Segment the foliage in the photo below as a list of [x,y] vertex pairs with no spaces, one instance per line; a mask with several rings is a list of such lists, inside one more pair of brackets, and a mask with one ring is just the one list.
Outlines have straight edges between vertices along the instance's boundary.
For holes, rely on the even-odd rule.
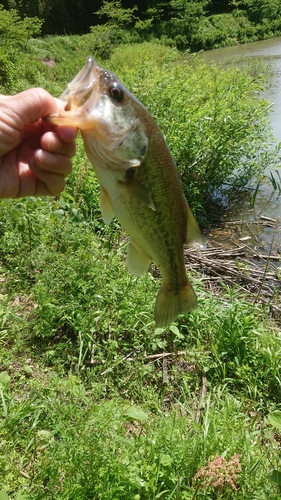
[[0,7],[0,33],[1,47],[5,46],[9,48],[11,44],[23,48],[26,44],[28,40],[31,36],[35,36],[40,34],[41,30],[42,21],[36,18],[26,18],[22,20],[21,19],[16,10],[6,11],[1,4]]
[[104,26],[100,25],[96,25],[91,27],[92,39],[93,52],[97,58],[109,59],[113,52],[115,47],[121,44],[128,42],[128,38],[127,33],[123,31],[122,27],[109,23]]
[[[211,200],[221,201],[247,186],[250,181],[258,182],[268,164],[277,165],[280,150],[272,150],[268,146],[273,140],[268,124],[267,103],[259,98],[258,94],[263,90],[263,84],[256,71],[253,76],[234,68],[225,70],[212,66],[205,65],[199,58],[194,56],[183,59],[181,63],[172,64],[179,56],[177,49],[170,49],[158,43],[124,44],[124,36],[121,29],[109,26],[95,26],[92,33],[81,37],[58,37],[46,40],[36,39],[26,44],[25,52],[16,51],[16,57],[20,67],[24,66],[19,78],[15,72],[17,68],[10,70],[11,60],[7,55],[3,57],[2,73],[7,67],[13,77],[3,82],[4,91],[17,91],[29,85],[41,85],[54,94],[59,95],[67,84],[80,69],[82,64],[81,53],[92,53],[106,67],[114,70],[127,87],[142,101],[159,125],[175,158],[182,177],[187,198],[194,212],[205,212]],[[32,67],[26,63],[31,53],[36,54],[35,63]],[[51,67],[43,64],[39,61],[54,61]],[[102,61],[109,57],[109,62]]]
[[[273,489],[270,481],[263,476],[261,471],[265,464],[260,450],[262,434],[250,429],[246,432],[247,420],[242,414],[238,418],[236,413],[243,409],[230,395],[219,390],[210,395],[207,410],[201,423],[196,425],[183,407],[165,413],[159,406],[155,412],[148,409],[144,411],[140,407],[121,398],[98,402],[97,398],[101,395],[101,387],[95,382],[84,383],[78,375],[70,374],[68,378],[59,377],[50,371],[44,374],[37,365],[29,362],[30,374],[25,373],[22,364],[13,372],[12,387],[6,389],[7,414],[1,427],[5,437],[5,448],[13,444],[13,455],[8,463],[1,463],[3,474],[3,487],[10,493],[9,476],[13,482],[13,491],[25,491],[28,500],[42,498],[42,490],[46,500],[53,498],[99,498],[103,500],[110,498],[145,499],[167,497],[184,499],[191,499],[196,490],[192,483],[192,478],[204,462],[204,452],[211,457],[217,452],[231,457],[233,450],[241,450],[243,470],[238,479],[239,488],[235,493],[235,498],[251,498],[251,492],[255,490],[255,498],[261,499]],[[204,499],[209,488],[202,488],[194,498]],[[18,476],[16,465],[17,459],[21,461],[22,472],[28,477]],[[44,388],[36,380],[39,375],[44,383]],[[232,498],[225,487],[224,498]],[[28,392],[29,398],[24,401],[23,390]],[[13,397],[16,392],[22,395],[18,401]],[[263,438],[268,442],[270,435],[263,434]],[[234,436],[233,425],[237,431]],[[255,466],[258,459],[259,467]]]
[[[163,67],[152,61],[144,46],[142,56],[134,62],[130,59],[124,59],[118,75],[144,104],[157,121],[174,156],[182,177],[187,197],[193,209],[206,208],[211,199],[230,196],[239,189],[244,189],[250,181],[260,177],[269,163],[278,162],[278,151],[271,151],[267,145],[274,141],[268,126],[267,110],[268,103],[259,99],[256,94],[262,91],[262,82],[235,68],[224,70],[214,66],[206,66],[198,57],[186,59],[183,63],[175,66],[170,63]],[[116,66],[115,60],[120,61],[123,51],[122,47],[115,51],[109,64]]]
[[30,63],[26,65],[25,52],[28,52],[27,43],[31,36],[36,36],[40,34],[42,22],[37,18],[25,18],[23,21],[15,10],[8,11],[3,9],[3,5],[0,5],[0,91],[2,90],[13,92],[15,83],[19,86],[19,74],[24,81],[22,84],[22,90],[26,85],[26,79],[31,83],[35,83],[39,74],[36,65],[30,70]]
[[[281,426],[281,413],[280,411],[276,411],[268,415],[269,424],[270,423],[280,434]],[[278,491],[281,492],[281,480],[280,459],[280,451],[279,454],[279,463],[278,465],[279,469],[274,469],[271,473],[269,477],[272,482],[276,485],[278,486]]]
[[281,8],[279,0],[243,0],[243,6],[246,7],[246,12],[247,16],[250,20],[256,24],[272,21],[277,18],[281,16]]
[[130,8],[124,9],[121,4],[121,0],[107,1],[103,0],[101,8],[95,13],[101,18],[104,17],[107,19],[107,24],[110,24],[122,27],[132,24],[134,17],[134,13],[137,9],[137,7]]
[[164,34],[173,39],[179,49],[185,49],[189,47],[194,48],[193,39],[200,28],[200,23],[204,16],[204,9],[209,0],[193,1],[188,2],[184,0],[172,0],[170,4],[171,11],[168,22],[167,20],[164,27]]
[[279,0],[240,0],[236,1],[200,0],[158,0],[144,1],[136,0],[133,5],[124,0],[109,1],[105,0],[50,0],[2,0],[5,7],[17,9],[23,21],[33,17],[41,18],[43,24],[43,34],[75,34],[88,33],[93,26],[101,25],[105,27],[109,25],[116,30],[122,28],[125,38],[131,37],[135,40],[141,41],[155,39],[161,39],[163,43],[175,46],[179,49],[195,51],[210,48],[271,37],[281,33],[281,16]]
[[[260,500],[269,495],[277,500],[277,493],[268,476],[270,463],[278,461],[278,445],[263,416],[269,406],[280,405],[280,376],[278,362],[280,355],[280,334],[274,331],[263,317],[264,311],[258,306],[251,306],[238,291],[225,294],[222,301],[213,298],[197,285],[199,308],[165,332],[154,331],[145,310],[147,302],[151,303],[155,290],[153,280],[145,278],[130,285],[118,251],[112,249],[107,258],[97,238],[89,233],[90,220],[77,219],[64,207],[64,215],[56,209],[50,213],[50,200],[23,200],[12,220],[19,219],[13,230],[9,215],[13,202],[2,202],[2,236],[6,241],[1,257],[1,272],[5,279],[1,303],[6,312],[5,328],[13,331],[14,337],[7,338],[0,348],[2,362],[0,376],[1,417],[0,421],[2,488],[12,496],[25,492],[28,500],[46,498],[110,498],[147,499],[160,497],[203,500],[210,491],[210,483],[202,483],[198,490],[195,479],[213,460],[219,460],[219,474],[234,481],[234,475],[227,468],[237,453],[243,469],[235,479],[235,498],[252,499],[252,492]],[[30,259],[24,262],[28,254],[23,245],[24,259],[17,265],[19,246],[13,248],[15,236],[20,236],[19,229],[25,203],[33,226]],[[162,383],[161,351],[182,353],[169,361],[167,386]],[[198,407],[202,372],[207,379],[203,407]],[[52,323],[53,309],[61,312],[64,323]],[[232,498],[226,479],[220,492],[226,498]],[[112,304],[112,297],[118,292],[118,304]],[[54,238],[54,225],[56,230],[52,249],[51,232]],[[38,343],[33,334],[39,335]]]

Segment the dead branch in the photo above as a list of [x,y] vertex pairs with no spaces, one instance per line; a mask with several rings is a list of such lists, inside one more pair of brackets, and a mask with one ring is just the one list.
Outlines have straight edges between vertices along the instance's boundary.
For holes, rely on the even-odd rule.
[[200,420],[201,412],[204,408],[205,406],[205,399],[207,391],[207,383],[206,374],[203,370],[201,376],[201,382],[200,395],[198,407],[195,417],[195,420],[197,424]]

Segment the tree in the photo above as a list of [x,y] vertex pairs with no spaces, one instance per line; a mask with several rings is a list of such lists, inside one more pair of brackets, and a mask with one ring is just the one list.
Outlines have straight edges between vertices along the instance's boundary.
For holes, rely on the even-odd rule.
[[120,27],[124,27],[129,25],[133,23],[134,17],[134,13],[138,8],[135,6],[131,8],[123,8],[121,4],[121,0],[115,0],[111,1],[103,0],[102,6],[96,13],[101,19],[105,19],[106,23],[114,25]]
[[256,24],[265,22],[266,21],[271,21],[275,19],[281,15],[281,7],[280,0],[243,0],[243,4],[246,10],[246,14],[250,21]]
[[206,14],[206,8],[210,1],[211,0],[171,0],[169,3],[171,15],[170,19],[166,23],[167,35],[173,39],[174,39],[179,49],[185,49],[189,47],[194,48],[194,36],[197,36],[201,20],[203,19]]

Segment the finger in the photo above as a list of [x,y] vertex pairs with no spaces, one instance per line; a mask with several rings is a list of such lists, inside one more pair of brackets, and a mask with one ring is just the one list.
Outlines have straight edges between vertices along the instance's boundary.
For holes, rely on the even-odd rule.
[[[67,142],[67,143],[72,141],[76,138],[77,132],[77,128],[72,127],[60,126],[53,126],[58,135],[62,140],[62,141]],[[66,102],[61,100],[62,99],[55,98],[56,103],[57,107],[57,111],[64,111],[67,103]]]
[[77,128],[67,127],[62,127],[56,126],[55,129],[57,134],[61,139],[64,142],[68,143],[73,142],[77,135]]
[[37,175],[39,179],[44,180],[45,174],[49,172],[63,175],[65,177],[71,173],[72,168],[72,164],[71,159],[67,156],[63,154],[57,154],[48,152],[42,149],[39,149],[35,151],[33,159],[34,159],[30,166],[31,170]]
[[41,88],[34,88],[22,92],[13,96],[8,96],[12,104],[11,106],[10,115],[13,120],[13,126],[19,130],[23,130],[25,126],[36,122],[41,118],[56,111],[58,105],[56,99],[43,89]]
[[73,133],[76,133],[75,129],[69,129],[72,133],[72,139],[70,142],[66,142],[60,138],[57,132],[48,132],[44,134],[41,138],[40,144],[43,150],[47,151],[51,153],[58,153],[67,156],[71,158],[75,155],[76,149],[76,145],[73,139]]
[[64,174],[50,171],[51,170],[45,170],[39,167],[36,163],[34,159],[30,163],[30,169],[33,174],[37,179],[35,191],[34,196],[51,195],[56,195],[62,192],[65,187],[65,183]]
[[65,188],[65,181],[63,177],[55,174],[53,174],[54,178],[53,179],[49,179],[47,180],[51,182],[46,182],[39,180],[37,182],[36,188],[34,196],[55,196],[61,193]]

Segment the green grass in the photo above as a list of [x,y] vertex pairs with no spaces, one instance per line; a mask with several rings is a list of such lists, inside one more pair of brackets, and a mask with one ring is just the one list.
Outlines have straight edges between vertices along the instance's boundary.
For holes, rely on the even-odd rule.
[[[3,326],[14,333],[14,337],[4,335],[1,339],[1,368],[0,385],[2,402],[0,467],[3,487],[13,499],[20,492],[26,494],[28,499],[75,498],[124,499],[179,498],[184,499],[199,498],[278,498],[278,488],[269,481],[270,469],[278,467],[278,443],[267,419],[267,413],[280,406],[280,381],[276,360],[280,359],[280,334],[262,318],[263,309],[249,305],[238,292],[225,294],[221,305],[207,293],[199,288],[200,306],[189,318],[160,335],[148,326],[145,338],[137,327],[118,339],[118,322],[112,321],[113,333],[100,331],[95,337],[95,349],[91,352],[95,362],[91,367],[78,359],[79,347],[71,338],[55,336],[51,346],[42,335],[36,340],[30,316],[37,315],[37,322],[41,320],[40,306],[29,313],[24,300],[2,302],[2,318],[7,318]],[[218,455],[228,459],[238,454],[243,471],[237,475],[237,491],[226,486],[221,493],[215,488],[197,490],[192,480],[198,470]],[[161,358],[152,357],[164,349],[175,354],[168,357],[167,383],[163,384]],[[137,284],[131,291],[131,299],[136,311],[141,293]],[[128,303],[125,311],[129,317],[132,312]],[[85,330],[77,339],[81,343]],[[202,393],[202,380],[207,386]],[[130,345],[126,345],[126,337],[130,337]],[[42,275],[37,282],[45,281]]]
[[[125,268],[123,252],[118,244],[118,233],[101,234],[101,227],[94,227],[91,217],[73,216],[67,205],[68,193],[60,200],[24,200],[20,202],[2,202],[2,224],[1,276],[3,287],[1,297],[0,374],[1,418],[0,422],[2,487],[12,499],[23,493],[27,499],[135,499],[167,498],[176,499],[233,498],[250,499],[278,498],[278,487],[269,480],[270,471],[279,467],[278,439],[267,419],[267,414],[280,407],[280,364],[281,344],[280,329],[269,320],[266,309],[258,305],[251,305],[246,294],[236,290],[224,292],[221,297],[212,297],[194,276],[194,283],[199,299],[199,307],[166,330],[155,330],[151,317],[159,281],[148,274],[140,279],[130,278]],[[226,485],[221,492],[216,488],[202,488],[192,480],[198,471],[217,455],[229,460],[238,453],[242,469],[237,476],[237,491]],[[161,352],[170,352],[166,369],[167,379],[164,384]]]

